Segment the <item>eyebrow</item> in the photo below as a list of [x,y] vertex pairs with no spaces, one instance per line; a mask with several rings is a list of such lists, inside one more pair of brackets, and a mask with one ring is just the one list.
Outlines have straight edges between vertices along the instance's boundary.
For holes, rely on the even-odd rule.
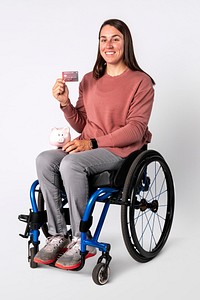
[[[116,37],[120,37],[121,39],[121,36],[116,34],[117,35],[112,35],[111,38]],[[101,35],[100,38],[107,38],[107,36]]]

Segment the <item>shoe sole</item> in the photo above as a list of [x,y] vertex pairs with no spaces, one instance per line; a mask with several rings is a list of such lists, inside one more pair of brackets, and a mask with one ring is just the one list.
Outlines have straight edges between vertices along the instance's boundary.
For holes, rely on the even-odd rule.
[[48,265],[55,262],[57,258],[55,258],[52,260],[50,260],[44,261],[37,258],[34,258],[34,262],[39,264]]
[[53,263],[58,259],[59,255],[65,253],[67,250],[67,248],[62,248],[60,252],[58,253],[56,257],[53,258],[55,259],[48,260],[44,261],[46,260],[42,260],[36,257],[34,257],[33,261],[36,263],[46,265],[52,264]]
[[[82,262],[77,262],[79,263],[70,266],[66,266],[58,263],[55,263],[55,267],[57,267],[64,270],[72,270],[77,268],[80,267],[81,263]],[[96,255],[96,253],[92,254],[94,253],[88,253],[85,257],[85,259],[92,257]]]

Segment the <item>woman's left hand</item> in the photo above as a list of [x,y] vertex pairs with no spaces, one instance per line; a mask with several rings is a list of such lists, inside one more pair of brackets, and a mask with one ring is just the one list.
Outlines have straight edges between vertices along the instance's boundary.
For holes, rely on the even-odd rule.
[[62,150],[68,153],[73,153],[80,152],[88,150],[91,150],[91,145],[90,140],[73,140],[65,144],[62,148]]

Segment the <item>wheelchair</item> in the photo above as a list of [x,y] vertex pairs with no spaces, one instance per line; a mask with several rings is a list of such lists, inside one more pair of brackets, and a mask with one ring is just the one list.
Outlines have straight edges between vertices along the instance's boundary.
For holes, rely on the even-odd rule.
[[[89,178],[89,185],[91,188],[91,193],[80,224],[81,240],[81,264],[75,271],[81,270],[84,266],[86,253],[87,255],[86,246],[89,245],[95,247],[103,254],[98,258],[97,263],[92,272],[92,278],[95,283],[99,285],[104,285],[109,281],[110,275],[110,262],[112,258],[110,254],[111,244],[99,241],[99,237],[109,208],[112,203],[121,207],[121,227],[123,239],[128,252],[134,260],[141,263],[145,263],[151,260],[157,256],[164,246],[168,238],[171,229],[173,218],[175,197],[173,180],[170,168],[161,154],[154,150],[147,150],[146,145],[143,148],[132,153],[125,159],[121,167],[116,172],[110,172],[106,171]],[[39,249],[39,240],[40,230],[47,237],[49,236],[48,229],[48,223],[44,200],[40,189],[38,180],[33,182],[30,191],[31,207],[29,215],[19,215],[18,219],[23,222],[27,223],[25,233],[19,235],[25,238],[29,238],[28,245],[28,259],[31,268],[36,268],[38,264],[33,261],[35,255]],[[86,234],[90,229],[93,223],[93,214],[95,206],[97,202],[102,202],[102,210],[91,238],[89,239]],[[67,226],[70,226],[69,210],[67,207],[67,201],[66,196],[63,192],[62,198],[63,204],[63,211],[66,221]]]

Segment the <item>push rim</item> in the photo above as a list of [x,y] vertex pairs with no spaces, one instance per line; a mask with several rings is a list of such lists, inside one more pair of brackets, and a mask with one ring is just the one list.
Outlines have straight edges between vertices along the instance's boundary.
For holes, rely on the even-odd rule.
[[158,153],[152,150],[149,150],[144,153],[134,162],[129,171],[125,184],[123,201],[127,204],[122,206],[121,219],[123,236],[128,250],[132,257],[138,261],[143,262],[147,262],[156,256],[163,247],[167,239],[171,228],[174,208],[174,190],[172,177],[168,166],[162,156]]

